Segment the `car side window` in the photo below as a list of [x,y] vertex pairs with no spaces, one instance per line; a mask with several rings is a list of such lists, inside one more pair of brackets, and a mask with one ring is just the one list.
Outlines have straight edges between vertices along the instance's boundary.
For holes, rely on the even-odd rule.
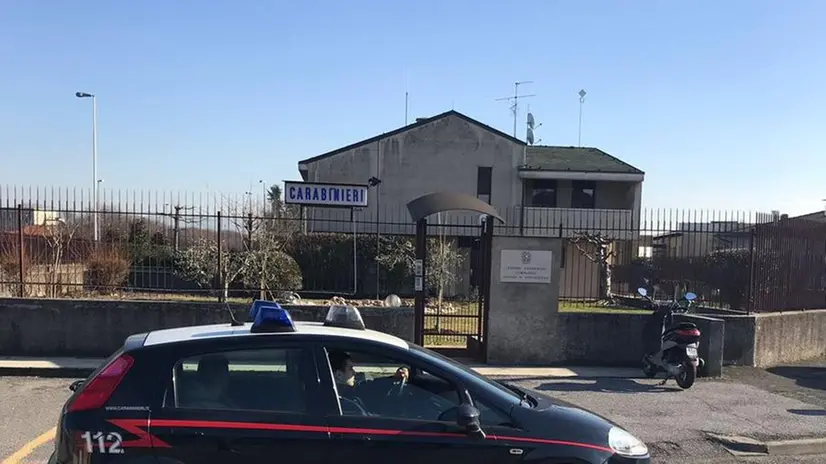
[[257,349],[206,353],[179,360],[174,367],[172,404],[177,408],[216,409],[225,410],[248,410],[295,413],[305,413],[307,409],[307,389],[302,375],[307,365],[307,358],[300,349]]
[[[342,415],[429,421],[454,421],[455,408],[461,404],[461,397],[455,385],[445,379],[424,371],[416,366],[391,357],[360,351],[352,351],[328,350],[328,361],[334,378]],[[408,378],[404,383],[396,372],[403,368],[407,370]]]

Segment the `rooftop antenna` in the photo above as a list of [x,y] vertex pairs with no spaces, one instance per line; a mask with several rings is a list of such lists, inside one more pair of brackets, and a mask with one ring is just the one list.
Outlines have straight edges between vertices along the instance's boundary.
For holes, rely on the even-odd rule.
[[527,111],[526,122],[527,127],[526,130],[526,140],[527,144],[523,148],[523,166],[527,166],[527,145],[534,145],[535,141],[534,134],[535,129],[541,126],[543,124],[536,125],[534,116],[530,110],[530,105],[528,105]]
[[526,126],[527,124],[526,135],[526,140],[528,145],[533,145],[542,140],[540,139],[535,141],[535,130],[542,126],[542,123],[536,124],[534,116],[530,109],[530,105],[528,105],[527,109]]
[[520,81],[514,83],[514,95],[510,97],[499,98],[495,101],[512,101],[511,110],[513,114],[513,137],[517,139],[517,131],[518,109],[518,102],[519,98],[527,98],[536,96],[535,94],[523,95],[519,95],[519,85],[530,84],[534,81]]
[[409,116],[408,118],[409,112],[409,95],[408,78],[407,71],[405,68],[403,76],[403,82],[405,90],[405,126],[408,126]]
[[578,141],[578,147],[582,146],[581,142],[582,128],[582,119],[583,107],[587,93],[583,88],[578,93],[580,98],[579,100],[580,104],[579,109],[579,118]]
[[233,311],[228,302],[225,303],[226,309],[228,312],[230,316],[230,320],[231,320],[230,324],[232,327],[243,326],[244,324],[236,319],[236,318]]

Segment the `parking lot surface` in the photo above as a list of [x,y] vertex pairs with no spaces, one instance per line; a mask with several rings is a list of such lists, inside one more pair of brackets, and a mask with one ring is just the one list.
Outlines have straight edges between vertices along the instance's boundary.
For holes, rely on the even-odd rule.
[[[784,395],[771,392],[769,388],[744,384],[733,377],[720,381],[699,380],[690,390],[682,391],[671,381],[664,387],[657,386],[658,380],[623,378],[554,378],[514,379],[515,384],[579,405],[611,419],[628,429],[650,445],[653,463],[750,463],[754,464],[813,463],[826,463],[826,455],[808,456],[735,457],[719,445],[706,439],[704,432],[740,435],[761,439],[794,438],[826,435],[826,409],[816,401],[817,396],[783,386]],[[0,425],[0,464],[46,463],[53,448],[52,435],[60,408],[71,393],[67,387],[75,379],[22,377],[0,377],[0,416],[4,419]],[[811,400],[806,403],[794,395]]]
[[0,415],[3,419],[0,424],[0,464],[29,463],[46,463],[53,448],[53,430],[56,426],[60,409],[71,394],[68,387],[74,379],[19,377],[0,377]]
[[[626,428],[648,444],[656,462],[751,462],[773,462],[766,458],[736,460],[721,446],[707,438],[706,432],[728,435],[742,436],[763,441],[826,436],[826,410],[820,406],[770,392],[754,386],[733,381],[699,380],[690,390],[681,390],[672,380],[666,386],[658,386],[659,380],[624,378],[569,378],[516,380],[519,385],[583,407],[612,420]],[[774,462],[809,462],[786,457]]]

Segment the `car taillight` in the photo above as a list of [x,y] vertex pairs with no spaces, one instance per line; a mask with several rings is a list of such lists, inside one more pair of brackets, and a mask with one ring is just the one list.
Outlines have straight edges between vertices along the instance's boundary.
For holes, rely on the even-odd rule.
[[86,382],[68,408],[68,412],[73,412],[100,408],[106,403],[134,363],[134,359],[130,356],[126,354],[122,354],[107,365],[94,377]]
[[676,331],[678,335],[689,337],[697,337],[701,335],[699,329],[680,329]]

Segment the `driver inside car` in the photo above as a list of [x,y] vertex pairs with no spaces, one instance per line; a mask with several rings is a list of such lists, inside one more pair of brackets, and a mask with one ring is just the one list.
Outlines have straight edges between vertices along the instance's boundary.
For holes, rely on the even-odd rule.
[[[329,358],[339,395],[347,401],[342,401],[342,409],[349,411],[353,409],[360,409],[364,412],[369,412],[369,410],[358,394],[368,389],[362,388],[369,384],[371,384],[379,379],[369,380],[364,380],[358,383],[356,381],[356,374],[352,360],[348,353],[341,351],[334,351],[329,354]],[[405,367],[399,367],[391,379],[406,383],[409,377],[409,370]],[[351,402],[358,406],[354,408]]]

